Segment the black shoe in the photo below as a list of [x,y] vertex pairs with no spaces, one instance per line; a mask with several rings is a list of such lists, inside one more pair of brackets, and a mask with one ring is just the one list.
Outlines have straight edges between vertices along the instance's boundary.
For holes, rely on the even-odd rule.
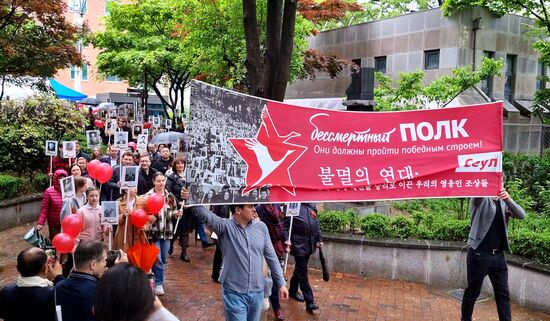
[[173,245],[171,245],[168,251],[168,255],[170,255],[170,257],[173,253]]
[[203,241],[202,246],[203,249],[216,245],[216,243],[214,242],[204,242]]
[[314,312],[312,311],[316,310],[320,308],[313,302],[309,303],[307,303],[306,306],[306,310],[309,312]]
[[181,253],[180,258],[182,261],[186,262],[190,262],[190,259],[188,255],[186,254],[188,253]]
[[289,294],[289,297],[299,302],[305,302],[305,300],[303,296],[299,293],[293,293]]

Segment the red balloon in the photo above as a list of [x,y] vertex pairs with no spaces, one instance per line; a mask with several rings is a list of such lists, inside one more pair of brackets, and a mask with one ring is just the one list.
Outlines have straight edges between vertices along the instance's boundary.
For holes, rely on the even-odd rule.
[[98,160],[97,159],[90,161],[87,165],[87,169],[90,177],[95,178],[96,178],[97,169],[102,163]]
[[65,233],[71,236],[72,237],[77,237],[80,233],[84,225],[83,220],[81,216],[77,214],[71,214],[64,217],[62,223],[62,227],[63,233]]
[[132,224],[138,228],[142,228],[147,222],[147,215],[145,211],[141,209],[135,209],[130,215],[130,217]]
[[152,126],[151,122],[146,122],[143,124],[143,128],[148,129],[152,127]]
[[164,197],[158,193],[154,193],[148,197],[147,200],[147,208],[151,213],[156,215],[163,207],[164,205]]
[[96,119],[94,122],[94,126],[98,128],[104,128],[105,126],[105,124],[103,120]]
[[102,163],[97,167],[96,172],[96,177],[95,177],[99,182],[103,184],[110,180],[112,176],[112,169],[110,165],[106,163]]
[[72,236],[67,233],[59,233],[53,238],[52,243],[55,248],[56,248],[58,254],[59,253],[71,253],[73,249],[75,244],[75,240]]

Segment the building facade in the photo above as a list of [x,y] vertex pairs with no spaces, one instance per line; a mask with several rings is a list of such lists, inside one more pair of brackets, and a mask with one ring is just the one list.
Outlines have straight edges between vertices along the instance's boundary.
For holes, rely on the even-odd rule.
[[[502,58],[507,66],[501,76],[495,76],[485,80],[478,86],[478,95],[473,90],[463,95],[478,96],[465,100],[470,103],[481,103],[488,99],[505,101],[505,117],[516,119],[512,121],[527,121],[520,114],[528,116],[534,93],[547,84],[537,80],[537,75],[548,74],[548,67],[539,62],[539,55],[532,47],[533,41],[526,36],[527,25],[533,24],[533,20],[521,16],[509,15],[498,17],[481,8],[465,10],[451,17],[442,17],[440,8],[428,10],[324,32],[308,39],[310,47],[326,54],[336,53],[340,57],[354,61],[362,67],[371,67],[398,79],[399,73],[420,70],[425,71],[425,81],[429,82],[445,74],[449,74],[453,68],[474,64],[479,67],[482,57]],[[322,73],[314,80],[305,80],[294,83],[287,90],[285,99],[345,97],[345,92],[350,83],[349,72],[334,80]]]
[[[125,93],[128,87],[128,83],[116,77],[104,77],[99,74],[96,67],[96,59],[100,51],[90,44],[82,47],[81,52],[86,63],[82,68],[72,67],[65,69],[59,71],[55,78],[59,82],[66,86],[81,92],[88,96],[95,97],[97,93],[108,92],[118,92]],[[65,0],[68,8],[66,18],[73,23],[78,25],[83,20],[88,26],[91,32],[96,32],[105,30],[102,21],[103,17],[108,14],[107,4],[114,0],[95,0],[91,1],[81,0]]]

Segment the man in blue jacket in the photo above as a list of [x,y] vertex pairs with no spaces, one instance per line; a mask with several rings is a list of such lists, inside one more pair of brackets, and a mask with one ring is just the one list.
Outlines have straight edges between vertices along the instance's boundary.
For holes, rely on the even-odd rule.
[[470,201],[471,225],[468,242],[470,247],[467,257],[467,276],[468,286],[464,292],[461,310],[462,314],[461,321],[471,321],[475,302],[480,293],[484,279],[488,275],[492,283],[500,321],[511,321],[510,297],[508,285],[508,270],[503,251],[510,251],[507,229],[509,217],[525,219],[525,211],[516,203],[510,197],[505,189],[501,189],[497,197],[473,198]]
[[66,279],[56,284],[56,297],[57,305],[61,306],[63,321],[94,321],[93,308],[95,299],[97,283],[100,276],[106,271],[107,247],[103,242],[97,241],[83,241],[77,247],[74,253],[74,269]]

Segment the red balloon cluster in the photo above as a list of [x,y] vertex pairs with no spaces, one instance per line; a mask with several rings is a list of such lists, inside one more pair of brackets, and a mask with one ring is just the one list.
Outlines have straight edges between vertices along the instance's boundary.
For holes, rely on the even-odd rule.
[[94,126],[98,128],[104,128],[105,126],[105,124],[103,120],[96,119],[95,121],[94,119]]
[[143,128],[146,129],[148,129],[152,127],[152,126],[151,122],[146,122],[143,124]]
[[52,241],[52,245],[56,248],[58,254],[59,253],[71,253],[73,249],[75,244],[75,240],[72,236],[67,233],[59,233],[54,237]]
[[147,208],[152,214],[156,215],[163,208],[164,204],[164,197],[158,193],[154,193],[148,197],[147,200]]
[[95,177],[101,184],[105,183],[111,179],[113,172],[112,174],[112,169],[110,165],[106,163],[101,163],[97,168],[95,173]]
[[96,159],[91,161],[87,164],[87,169],[90,176],[90,177],[95,178],[96,178],[96,174],[98,166],[102,164],[101,163],[99,160]]
[[130,215],[130,217],[132,224],[138,228],[142,228],[147,222],[147,215],[145,211],[141,209],[135,209]]
[[80,233],[84,225],[84,224],[83,220],[81,216],[77,214],[72,214],[65,216],[62,221],[62,227],[63,233],[67,234],[72,237],[77,237]]

